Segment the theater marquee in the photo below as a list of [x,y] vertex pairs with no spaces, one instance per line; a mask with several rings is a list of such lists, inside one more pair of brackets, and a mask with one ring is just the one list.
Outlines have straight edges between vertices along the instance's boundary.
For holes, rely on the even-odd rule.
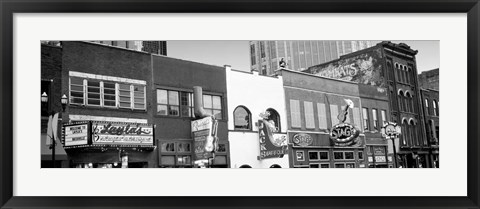
[[110,122],[98,122],[94,121],[92,124],[92,144],[98,144],[131,145],[153,145],[153,132],[153,125],[145,124],[118,123]]

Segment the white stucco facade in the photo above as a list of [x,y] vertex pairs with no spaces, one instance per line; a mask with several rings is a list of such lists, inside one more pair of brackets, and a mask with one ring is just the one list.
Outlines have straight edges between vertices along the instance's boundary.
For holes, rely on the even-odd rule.
[[[258,128],[255,124],[262,118],[258,115],[270,108],[276,110],[280,117],[280,133],[286,134],[287,130],[287,123],[283,84],[283,80],[281,76],[275,77],[262,76],[255,72],[252,73],[232,70],[230,66],[226,66],[226,74],[228,98],[228,113],[229,119],[228,123],[229,135],[228,135],[230,147],[230,160],[232,168],[238,168],[243,165],[247,165],[253,168],[269,168],[273,165],[277,165],[284,169],[289,167],[288,153],[281,158],[269,158],[260,160],[258,157],[260,154],[260,146]],[[234,121],[235,121],[234,112],[238,106],[244,106],[251,112],[251,130],[235,130]]]

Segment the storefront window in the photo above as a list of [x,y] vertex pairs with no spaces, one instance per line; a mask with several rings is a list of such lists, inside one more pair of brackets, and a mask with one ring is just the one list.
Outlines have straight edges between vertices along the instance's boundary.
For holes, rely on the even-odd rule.
[[322,160],[329,160],[329,152],[327,151],[320,151],[319,153],[321,161]]
[[335,168],[345,168],[345,164],[341,163],[335,163]]
[[178,144],[178,150],[176,151],[181,152],[191,152],[191,147],[190,143],[180,142]]
[[334,159],[344,159],[344,153],[342,152],[334,152]]
[[319,159],[319,157],[318,152],[314,151],[310,151],[308,152],[309,156],[309,160],[314,161],[320,160]]
[[177,156],[177,165],[191,165],[191,156],[187,155],[185,156]]
[[164,152],[174,152],[175,150],[175,146],[173,145],[176,145],[172,142],[165,142],[161,144],[161,151]]
[[354,152],[345,152],[345,159],[355,159],[354,156]]
[[320,164],[320,168],[329,168],[330,166],[330,164]]
[[355,168],[355,163],[346,163],[346,168]]
[[320,168],[320,165],[318,164],[310,164],[310,166],[308,167],[313,168]]

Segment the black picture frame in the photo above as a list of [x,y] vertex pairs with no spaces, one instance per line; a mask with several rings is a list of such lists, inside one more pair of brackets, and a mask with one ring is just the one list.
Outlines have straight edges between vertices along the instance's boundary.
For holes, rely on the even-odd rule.
[[[2,124],[0,128],[1,141],[0,146],[0,202],[1,208],[188,208],[479,208],[479,159],[478,112],[479,69],[479,19],[480,7],[479,0],[414,0],[410,1],[388,0],[339,0],[335,1],[327,0],[267,0],[247,1],[233,0],[229,1],[213,0],[146,0],[139,2],[131,0],[73,1],[46,0],[1,0],[1,54],[0,58],[1,66],[0,116]],[[366,13],[467,13],[468,53],[468,155],[468,195],[464,197],[327,197],[163,197],[31,197],[13,196],[13,153],[12,149],[13,139],[13,61],[13,14],[18,13],[86,13],[96,13],[199,13],[203,12],[224,13],[256,13],[260,12],[273,13],[341,13],[345,12]]]

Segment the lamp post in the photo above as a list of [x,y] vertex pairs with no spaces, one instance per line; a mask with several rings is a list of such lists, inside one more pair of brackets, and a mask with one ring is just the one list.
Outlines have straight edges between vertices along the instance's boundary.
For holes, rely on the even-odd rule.
[[61,98],[61,103],[63,112],[65,112],[65,109],[68,102],[68,99],[66,95],[64,94]]
[[[55,157],[56,139],[55,139],[57,128],[58,122],[57,117],[58,119],[58,114],[55,114],[52,110],[52,112],[48,114],[50,115],[49,118],[52,117],[53,115],[53,120],[49,119],[49,127],[55,127],[52,129],[48,129],[47,132],[47,138],[49,134],[52,134],[51,143],[49,148],[52,149],[52,161],[53,165],[52,165],[55,169]],[[63,113],[68,102],[68,97],[64,94],[61,98],[62,111]],[[47,105],[49,100],[48,96],[46,92],[41,93],[41,101],[43,105]],[[49,132],[53,132],[54,133],[49,133]]]
[[396,168],[398,167],[397,162],[397,158],[396,149],[395,140],[401,133],[401,128],[396,123],[390,122],[388,122],[384,124],[385,125],[381,128],[381,132],[383,136],[387,139],[391,139],[392,140],[394,159],[394,167]]

